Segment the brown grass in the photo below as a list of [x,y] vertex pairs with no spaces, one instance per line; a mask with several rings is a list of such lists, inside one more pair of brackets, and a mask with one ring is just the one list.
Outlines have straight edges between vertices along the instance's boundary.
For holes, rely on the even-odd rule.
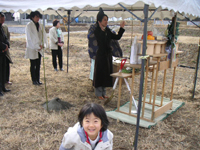
[[[0,150],[7,150],[11,149],[16,150],[55,150],[59,148],[63,136],[69,127],[74,125],[77,121],[77,115],[81,107],[88,102],[95,102],[103,105],[103,101],[97,100],[93,92],[88,92],[91,87],[91,82],[89,79],[90,61],[87,49],[87,42],[86,33],[72,33],[70,37],[69,73],[66,72],[67,68],[66,45],[64,51],[64,72],[54,72],[50,53],[45,53],[45,59],[46,75],[48,94],[48,99],[50,100],[57,97],[76,106],[66,111],[48,113],[40,105],[46,101],[45,96],[44,84],[41,86],[32,86],[29,69],[29,60],[24,59],[25,45],[25,38],[15,39],[11,39],[11,53],[14,64],[11,67],[11,80],[14,85],[6,85],[11,91],[0,98]],[[191,100],[193,85],[194,73],[193,69],[182,68],[178,67],[176,73],[174,92],[174,99],[185,102],[185,105],[166,119],[150,129],[140,128],[139,133],[138,149],[159,150],[195,150],[200,149],[200,133],[199,129],[200,125],[200,104],[199,100],[200,96],[200,85],[198,84],[199,78],[197,80],[195,99]],[[114,149],[117,150],[121,149],[132,150],[135,133],[135,126],[109,118],[110,124],[109,129],[114,133]],[[183,41],[180,46],[184,52],[180,59],[185,62],[191,62],[186,65],[194,65],[195,63],[190,61],[196,61],[198,47],[193,43],[188,43]],[[123,49],[125,55],[130,55],[130,32],[127,31],[124,36],[120,41],[120,44]],[[167,72],[167,78],[165,86],[165,97],[170,97],[170,92],[172,80],[172,74],[173,70],[169,69]],[[117,105],[117,93],[108,105],[104,107],[106,111],[115,109]],[[122,97],[121,104],[126,103],[129,99],[128,92],[124,85],[122,88]],[[157,95],[161,95],[163,72],[159,72],[159,82]],[[135,88],[139,90],[139,75],[135,80]],[[41,66],[41,81],[44,82],[43,75],[43,63]],[[138,98],[139,91],[135,89],[133,97]],[[108,96],[112,89],[108,87]],[[188,59],[192,55],[194,56]]]

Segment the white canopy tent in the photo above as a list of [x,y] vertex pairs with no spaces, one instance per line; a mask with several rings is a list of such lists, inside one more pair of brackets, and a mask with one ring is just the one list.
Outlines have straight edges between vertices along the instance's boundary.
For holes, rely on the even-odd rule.
[[[200,1],[198,0],[142,0],[119,0],[111,1],[103,0],[99,1],[97,0],[93,0],[91,4],[91,0],[72,0],[74,1],[68,0],[61,0],[57,1],[51,0],[36,0],[32,1],[28,0],[1,0],[0,7],[0,11],[7,12],[12,12],[29,13],[32,11],[38,10],[42,13],[52,15],[52,14],[56,15],[57,13],[54,11],[56,10],[62,15],[67,15],[66,9],[67,10],[72,10],[71,17],[77,16],[78,14],[83,13],[83,16],[88,16],[86,17],[95,16],[96,18],[96,13],[92,12],[99,9],[99,7],[102,7],[107,15],[110,17],[117,17],[115,18],[121,17],[122,13],[120,12],[124,10],[118,3],[120,3],[128,9],[133,11],[138,15],[136,16],[142,17],[143,13],[140,11],[144,8],[144,3],[149,5],[149,10],[151,10],[152,11],[161,6],[163,10],[169,10],[169,11],[164,11],[161,13],[156,13],[155,16],[156,17],[163,19],[162,17],[164,16],[169,18],[170,17],[170,10],[176,12],[178,11],[182,13],[188,17],[192,17],[192,16],[196,17],[200,15]],[[127,18],[132,16],[127,12],[123,12],[123,16]],[[151,15],[150,12],[149,15]]]
[[[72,10],[72,15],[76,16],[77,11],[82,12],[86,12],[97,11],[101,6],[106,14],[110,17],[107,11],[114,11],[114,17],[117,11],[125,11],[118,3],[122,4],[123,6],[132,11],[140,11],[144,12],[144,20],[143,18],[144,26],[143,51],[142,53],[144,57],[146,54],[146,37],[148,17],[148,12],[149,10],[153,11],[157,8],[161,7],[164,10],[172,11],[181,13],[188,17],[192,16],[196,17],[200,17],[200,0],[118,0],[112,1],[104,0],[98,1],[100,0],[72,0],[74,1],[68,0],[61,0],[57,1],[51,0],[33,0],[35,1],[29,0],[1,0],[0,7],[0,11],[7,12],[18,12],[22,13],[24,12],[28,13],[31,11],[39,10],[43,14],[48,14],[50,10],[54,14],[53,10],[57,10],[61,13],[65,13],[67,9],[68,17],[70,21],[69,16]],[[139,98],[138,110],[137,117],[137,124],[135,138],[135,150],[137,150],[137,141],[139,129],[140,114],[142,97],[143,90],[144,70],[144,66],[145,62],[143,58],[142,62],[140,83]],[[138,17],[140,17],[139,15],[138,13]],[[165,15],[165,13],[162,14]],[[69,33],[68,36],[69,39]]]
[[164,9],[172,10],[176,12],[179,11],[180,13],[184,13],[187,15],[199,16],[200,14],[200,1],[198,0],[145,0],[118,0],[112,1],[102,0],[100,1],[96,0],[90,1],[92,0],[72,0],[74,1],[68,0],[61,0],[57,1],[51,0],[33,0],[35,1],[29,0],[1,0],[0,9],[0,11],[13,12],[29,12],[32,10],[46,11],[49,7],[55,10],[61,9],[61,11],[66,10],[94,10],[96,9],[97,11],[100,6],[106,10],[124,10],[117,4],[119,3],[123,4],[125,7],[131,10],[142,10],[144,6],[144,3],[149,5],[149,9],[154,9],[159,7],[160,6]]

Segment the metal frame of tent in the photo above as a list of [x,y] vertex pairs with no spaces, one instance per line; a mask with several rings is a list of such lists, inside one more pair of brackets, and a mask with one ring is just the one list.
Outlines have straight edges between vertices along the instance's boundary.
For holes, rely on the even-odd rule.
[[[198,73],[199,63],[200,55],[199,57],[200,47],[199,49],[197,59],[195,74],[194,83],[192,98],[193,100],[195,93],[196,85]],[[68,38],[67,42],[68,40],[67,45],[67,72],[68,74],[69,62],[69,29],[70,25],[69,27],[70,21],[69,22],[70,18],[70,12],[72,11],[68,10],[67,9],[68,15]],[[125,7],[122,4],[118,3],[119,5],[127,11],[133,16],[135,17],[142,22],[145,22],[145,19],[142,19],[140,18]],[[157,10],[159,8],[156,8],[156,9],[147,20],[147,22],[148,22]],[[190,21],[195,25],[200,28],[199,26],[195,24],[195,23],[185,16],[184,17]],[[89,11],[97,11],[95,10],[86,10]],[[183,16],[180,12],[179,14]],[[113,11],[111,10],[106,10],[109,11]],[[81,15],[80,13],[77,17],[80,15]],[[171,66],[172,61],[170,64]],[[147,16],[148,18],[148,13]],[[137,10],[138,12],[138,9]],[[141,9],[140,10],[141,12]],[[149,9],[148,10],[149,12]],[[166,12],[166,9],[165,10]],[[171,56],[172,58],[172,55]]]
[[[141,72],[140,82],[139,97],[138,109],[137,122],[135,136],[134,149],[137,150],[137,145],[139,129],[140,117],[141,106],[142,98],[143,89],[144,77],[144,71],[145,61],[146,60],[142,59]],[[145,56],[146,54],[146,50],[147,34],[146,36],[147,30],[147,23],[149,19],[148,16],[148,12],[149,6],[148,4],[144,4],[144,10],[143,8],[144,14],[144,20],[143,18],[144,25],[143,36],[144,34],[143,43],[142,55]],[[67,52],[67,56],[68,58],[69,56],[69,35],[70,19],[70,10],[68,10],[68,40],[67,45],[68,43]],[[67,57],[67,65],[68,65],[68,61],[69,61]],[[68,73],[68,68],[67,71]]]

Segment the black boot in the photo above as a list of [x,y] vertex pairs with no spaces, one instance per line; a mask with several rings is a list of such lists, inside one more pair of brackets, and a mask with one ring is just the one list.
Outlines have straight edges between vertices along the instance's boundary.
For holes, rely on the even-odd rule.
[[33,81],[33,85],[38,85],[40,84],[36,81]]
[[1,90],[4,92],[10,92],[11,90],[5,88]]
[[0,96],[3,96],[3,94],[4,93],[0,92]]
[[39,86],[40,85],[43,83],[39,81],[37,81]]

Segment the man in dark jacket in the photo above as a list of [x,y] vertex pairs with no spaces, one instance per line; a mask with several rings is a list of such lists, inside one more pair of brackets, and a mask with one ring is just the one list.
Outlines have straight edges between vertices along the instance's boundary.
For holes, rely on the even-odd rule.
[[[10,78],[10,63],[13,63],[11,58],[9,50],[8,49],[5,53],[6,57],[6,82],[4,82],[11,85],[13,83],[9,81]],[[10,31],[9,33],[8,28],[4,23],[6,18],[4,17],[6,16],[2,17],[2,27],[4,31],[4,33],[6,36],[9,43],[10,43]]]
[[9,43],[6,36],[5,36],[2,26],[4,15],[1,11],[0,14],[0,96],[3,96],[2,90],[3,92],[7,92],[11,91],[5,88],[5,84],[6,68],[6,58],[5,53],[8,49],[9,47]]

